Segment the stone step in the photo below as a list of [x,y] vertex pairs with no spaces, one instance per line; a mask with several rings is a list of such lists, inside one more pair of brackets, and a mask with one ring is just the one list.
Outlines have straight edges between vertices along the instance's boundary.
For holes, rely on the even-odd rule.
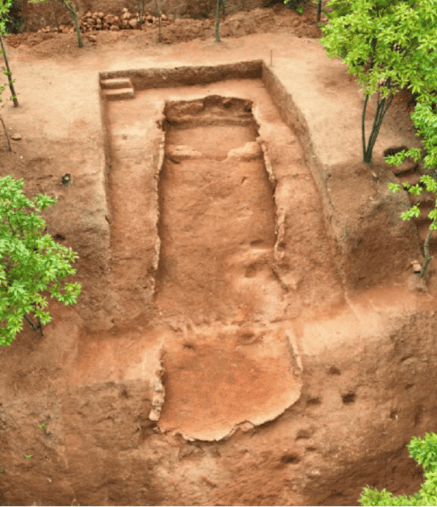
[[104,90],[104,96],[105,94],[107,100],[120,100],[131,99],[135,98],[134,89],[132,88],[123,88],[121,89],[114,89]]
[[100,80],[102,90],[103,89],[116,89],[129,88],[133,88],[132,83],[130,78],[111,78],[113,79]]

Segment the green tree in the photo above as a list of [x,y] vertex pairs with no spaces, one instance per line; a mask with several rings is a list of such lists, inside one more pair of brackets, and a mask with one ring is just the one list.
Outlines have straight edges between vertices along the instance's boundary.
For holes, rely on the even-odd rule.
[[[437,15],[437,0],[347,0],[331,0],[328,4],[331,8],[328,24],[322,28],[322,37],[321,41],[329,58],[341,57],[347,66],[350,74],[357,75],[365,96],[362,115],[362,138],[363,160],[369,165],[372,161],[373,149],[385,115],[395,95],[400,89],[407,88],[414,93],[424,94],[437,88],[437,39],[435,35],[435,26]],[[366,112],[369,98],[377,92],[377,105],[370,136],[366,141],[365,124]]]
[[[3,41],[3,36],[8,36],[6,31],[7,25],[10,20],[9,16],[12,3],[12,0],[0,0],[0,53],[3,54],[3,58],[5,62],[6,68],[2,66],[2,71],[7,78],[8,78],[8,82],[11,93],[11,99],[14,103],[14,107],[18,107],[18,102],[15,91],[13,86],[12,73],[10,70],[9,64],[6,52]],[[0,96],[3,91],[4,91],[4,87],[0,92]],[[0,97],[0,104],[2,101]]]
[[[11,146],[9,136],[2,116],[0,113],[0,121],[2,124],[6,137],[9,151],[12,151],[12,147]],[[0,84],[0,107],[3,107],[3,105],[1,105],[3,101],[2,94],[5,89],[5,86],[1,86]]]
[[[40,212],[57,203],[57,199],[41,194],[32,201],[22,194],[23,179],[15,180],[10,176],[0,178],[0,346],[9,346],[23,327],[23,317],[35,331],[39,328],[42,335],[42,325],[49,323],[52,319],[48,312],[43,311],[49,302],[41,294],[48,290],[52,297],[68,305],[76,302],[82,286],[78,283],[66,283],[61,292],[62,279],[77,272],[70,266],[78,256],[72,249],[56,243],[50,235],[41,232],[45,227],[45,221],[30,209],[35,209]],[[38,328],[32,321],[30,317],[33,312]]]
[[8,19],[6,23],[6,28],[7,32],[15,34],[22,33],[24,24],[21,14],[21,10],[17,0],[13,0],[10,3],[9,14]]
[[1,48],[0,53],[4,55],[3,56],[5,63],[6,67],[2,67],[2,70],[5,76],[7,76],[8,80],[8,84],[11,92],[11,99],[14,103],[14,107],[18,107],[19,105],[18,101],[13,84],[15,80],[12,80],[12,73],[10,69],[8,59],[6,53],[6,52],[3,41],[3,37],[1,33],[0,34],[0,46]]
[[[79,23],[78,16],[77,12],[72,0],[59,0],[64,6],[70,14],[72,16],[76,31],[78,43],[78,45],[81,49],[84,45],[83,40],[81,35]],[[30,4],[51,3],[46,0],[28,0]]]
[[430,434],[426,433],[424,439],[417,437],[413,437],[411,441],[407,446],[411,456],[418,464],[423,466],[424,470],[425,481],[419,491],[411,496],[403,495],[395,496],[384,489],[380,492],[375,489],[368,487],[364,488],[358,502],[364,506],[437,506],[437,435],[434,433]]
[[226,0],[217,0],[216,7],[216,17],[215,30],[215,34],[216,42],[221,42],[220,37],[219,29],[220,21],[220,15],[222,11],[223,13],[223,20],[225,19],[226,13]]
[[6,25],[9,20],[8,17],[9,15],[9,11],[12,4],[12,0],[1,0],[0,3],[0,34],[4,34],[3,35],[7,33],[6,29]]
[[[6,28],[9,18],[9,10],[13,0],[6,0],[2,1],[0,0],[0,52],[3,56],[6,67],[1,67],[3,73],[8,79],[8,83],[11,93],[10,101],[11,99],[14,103],[14,107],[19,106],[13,85],[12,74],[9,67],[9,64],[3,42],[3,36],[7,36],[6,32]],[[9,151],[12,151],[9,136],[2,116],[0,114],[0,121],[2,124],[6,137]],[[5,90],[5,86],[0,84],[0,107],[3,107],[3,101],[2,94]]]
[[[419,97],[411,117],[416,130],[416,136],[421,136],[422,148],[413,148],[409,150],[403,150],[394,155],[386,157],[386,162],[390,165],[400,166],[406,158],[410,157],[417,162],[422,161],[424,167],[428,174],[424,175],[420,178],[420,184],[412,185],[405,183],[403,185],[409,193],[420,196],[424,187],[434,195],[434,208],[429,212],[428,217],[431,221],[426,239],[424,245],[424,251],[425,261],[422,269],[420,273],[420,277],[424,277],[432,257],[429,251],[429,244],[432,232],[437,230],[437,97],[433,94],[428,94]],[[407,221],[420,215],[420,211],[419,204],[415,204],[406,212],[401,214],[402,218]],[[388,184],[389,188],[394,192],[400,192],[400,184]]]
[[303,14],[304,11],[302,5],[301,5],[304,0],[284,0],[284,5],[286,5],[291,9],[295,9],[299,14]]

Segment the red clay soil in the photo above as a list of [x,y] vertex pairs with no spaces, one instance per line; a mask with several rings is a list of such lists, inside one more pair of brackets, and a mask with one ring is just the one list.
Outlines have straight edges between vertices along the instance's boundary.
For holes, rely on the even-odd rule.
[[[9,153],[0,134],[0,176],[24,177],[26,195],[51,194],[60,202],[44,214],[48,233],[80,254],[71,280],[83,284],[78,304],[68,308],[52,300],[48,308],[53,318],[41,337],[26,326],[9,348],[0,349],[0,505],[302,505],[357,505],[362,487],[369,485],[408,495],[418,490],[423,476],[405,447],[412,436],[434,431],[437,414],[435,323],[436,272],[433,260],[424,283],[413,273],[412,260],[422,261],[424,216],[417,224],[402,222],[398,215],[408,207],[408,195],[387,192],[387,182],[418,178],[423,168],[407,163],[397,177],[381,158],[386,150],[418,145],[409,116],[412,106],[407,92],[398,94],[387,114],[370,168],[361,162],[360,129],[361,91],[340,62],[328,60],[319,46],[314,6],[307,6],[303,17],[288,8],[259,9],[230,16],[221,28],[222,44],[213,42],[213,20],[185,20],[165,26],[162,46],[156,43],[157,31],[98,32],[96,41],[78,49],[74,34],[20,34],[6,40],[20,105],[17,109],[9,104],[1,111],[9,130],[22,136]],[[131,70],[131,100],[110,100],[107,88]],[[169,87],[146,88],[143,69],[163,69],[160,79],[176,79]],[[237,69],[232,79],[201,81],[220,64]],[[72,174],[71,184],[62,185],[61,176]],[[99,72],[109,73],[107,84],[100,83]],[[192,74],[184,66],[204,66]]]

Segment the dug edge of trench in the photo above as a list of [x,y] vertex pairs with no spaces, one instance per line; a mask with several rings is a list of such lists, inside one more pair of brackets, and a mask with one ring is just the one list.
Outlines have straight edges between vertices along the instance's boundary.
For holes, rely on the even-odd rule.
[[[267,87],[277,103],[286,123],[299,134],[306,147],[305,154],[305,162],[310,169],[321,193],[327,229],[331,234],[337,245],[338,254],[335,258],[346,292],[373,285],[387,280],[387,273],[394,279],[405,272],[404,252],[407,245],[412,255],[421,258],[414,240],[414,229],[392,218],[398,216],[398,210],[405,208],[403,196],[388,196],[381,192],[375,197],[369,197],[369,204],[365,192],[346,199],[343,193],[345,187],[355,178],[354,187],[369,180],[367,168],[361,164],[350,160],[349,154],[340,158],[338,152],[332,158],[332,150],[321,150],[326,132],[319,128],[314,129],[314,116],[303,111],[308,104],[318,107],[317,100],[304,100],[300,106],[296,105],[296,98],[300,90],[296,89],[291,93],[287,92],[294,82],[286,79],[286,65],[278,71],[286,85],[275,75],[275,71],[259,61],[249,65],[249,72],[260,73]],[[172,80],[167,78],[175,72],[155,70],[145,72],[152,76],[153,84],[141,82],[144,77],[142,72],[128,71],[106,72],[101,75],[105,77],[126,75],[134,77],[134,82],[138,88],[152,86],[169,85]],[[192,83],[192,73],[205,80],[205,67],[198,70],[179,68],[175,78],[178,83],[186,81]],[[391,251],[384,244],[382,248],[385,254],[379,261],[375,255],[375,246],[381,237],[391,237],[390,245]],[[241,75],[242,66],[237,64],[233,68],[219,69],[219,75],[231,78],[233,74]],[[381,218],[386,219],[386,211],[382,209],[389,199],[391,221],[385,220],[388,231],[382,231]],[[373,220],[366,220],[366,231],[363,235],[363,227],[357,226],[357,220],[362,220],[364,216],[368,218],[373,216]],[[373,165],[373,174],[378,173],[377,179],[381,177],[381,163]],[[374,236],[370,244],[365,245],[363,240],[364,236]],[[382,134],[378,140],[379,144],[386,143]],[[347,153],[347,142],[343,142],[343,153]],[[217,74],[215,68],[211,74]],[[216,80],[217,76],[208,79]],[[353,258],[349,258],[352,250]],[[346,179],[346,186],[342,183]]]
[[[101,73],[101,78],[107,80],[128,77],[138,90],[163,87],[194,85],[197,81],[213,83],[225,75],[227,79],[238,78],[261,79],[281,114],[283,120],[298,136],[306,148],[304,152],[304,162],[310,169],[322,197],[322,210],[328,235],[336,244],[335,263],[340,274],[345,300],[351,314],[360,323],[358,336],[368,335],[367,339],[387,330],[387,323],[377,332],[377,327],[381,322],[372,298],[363,305],[362,289],[392,282],[393,299],[401,289],[399,279],[412,285],[418,278],[406,273],[405,251],[418,258],[420,250],[414,226],[396,220],[405,204],[405,195],[393,198],[392,194],[384,190],[384,184],[391,180],[381,158],[376,155],[377,162],[370,168],[363,164],[327,150],[316,155],[324,132],[318,131],[319,136],[310,134],[309,122],[273,69],[268,67],[262,60],[214,67],[134,70]],[[223,431],[198,431],[196,436],[181,432],[186,440],[218,440],[233,435],[238,428],[245,431],[278,417],[298,399],[301,389],[302,362],[298,350],[302,347],[307,357],[327,344],[323,337],[332,323],[324,322],[320,331],[315,322],[306,322],[304,335],[310,333],[303,342],[299,331],[299,347],[293,332],[288,336],[292,354],[300,363],[300,368],[295,370],[298,394],[293,393],[289,403],[273,416],[268,413],[253,420],[242,421],[232,429]],[[276,184],[274,165],[283,155],[283,146],[271,140],[267,142],[259,138],[263,153],[265,168],[274,189]],[[152,410],[149,417],[153,421],[159,421],[161,409],[165,401],[165,389],[161,381],[163,372],[162,366],[156,378],[150,381],[153,387]],[[283,240],[285,224],[280,209],[287,209],[277,201],[280,196],[276,195],[276,272],[282,285],[287,290],[291,289],[281,275],[278,247]],[[340,342],[348,337],[351,328],[346,314],[333,326]],[[156,158],[158,180],[164,158],[164,143],[161,139],[159,153]],[[157,234],[153,267],[155,272],[158,266],[160,238]],[[317,347],[308,336],[318,336]],[[334,347],[337,340],[330,337],[329,347]],[[369,307],[377,313],[371,317],[368,313]],[[342,328],[348,329],[347,336],[343,334]],[[343,195],[347,186],[349,195]],[[305,346],[311,342],[310,350]],[[347,141],[342,145],[347,148]]]
[[[412,293],[399,285],[390,290],[377,291],[375,286],[386,281],[388,272],[403,278],[406,252],[416,255],[419,250],[419,244],[413,228],[408,223],[397,230],[395,217],[399,215],[397,208],[392,214],[384,206],[393,206],[394,201],[382,200],[380,195],[385,192],[369,191],[369,187],[376,189],[383,188],[386,169],[383,165],[373,164],[380,182],[364,171],[356,150],[359,128],[351,125],[359,125],[360,104],[356,95],[348,96],[346,90],[341,107],[326,101],[317,85],[302,87],[302,76],[293,82],[297,72],[284,60],[280,69],[271,69],[269,78],[276,84],[277,93],[272,96],[283,96],[288,108],[281,108],[287,115],[287,109],[293,110],[297,118],[289,120],[304,141],[307,162],[320,189],[321,195],[325,202],[324,210],[328,229],[341,246],[347,215],[352,226],[347,238],[355,236],[354,245],[360,233],[358,216],[365,216],[365,210],[372,216],[384,217],[384,212],[388,217],[385,222],[375,220],[370,228],[366,230],[375,242],[367,245],[361,240],[361,264],[354,257],[354,263],[361,271],[361,284],[373,285],[374,289],[350,299],[349,310],[339,317],[330,320],[300,323],[295,329],[301,347],[300,354],[305,363],[305,367],[311,369],[329,351],[333,352],[337,347],[340,355],[342,344],[350,343],[352,336],[359,336],[363,348],[367,350],[378,341],[400,332],[418,308],[425,308],[426,297]],[[380,135],[375,151],[380,153],[385,149],[405,143],[404,136],[389,131]],[[358,277],[348,266],[348,261],[340,257],[344,267],[346,289],[353,289]],[[344,82],[345,75],[344,68],[330,61],[330,77],[337,72],[337,81],[333,80],[332,88]],[[311,75],[311,64],[300,61],[300,68],[307,79]],[[348,195],[351,180],[360,187],[364,193],[357,196],[355,191]],[[332,138],[342,138],[342,150],[333,149]],[[405,197],[393,197],[398,200],[399,209],[405,209]],[[315,399],[304,385],[304,400]],[[404,364],[412,361],[398,350]],[[394,238],[392,250],[387,249],[388,238]],[[323,83],[323,73],[327,66],[320,70],[318,77]],[[378,203],[367,204],[370,197]],[[353,397],[345,393],[344,401]],[[406,240],[403,234],[406,230],[409,235]],[[99,223],[105,227],[105,219]],[[350,118],[345,125],[344,121],[346,117]],[[340,253],[346,249],[340,246]],[[366,259],[372,262],[366,266]],[[419,352],[426,352],[427,346]],[[99,214],[106,212],[100,208]],[[282,81],[284,90],[279,86]],[[389,225],[383,230],[384,223]],[[412,333],[412,341],[416,338]]]

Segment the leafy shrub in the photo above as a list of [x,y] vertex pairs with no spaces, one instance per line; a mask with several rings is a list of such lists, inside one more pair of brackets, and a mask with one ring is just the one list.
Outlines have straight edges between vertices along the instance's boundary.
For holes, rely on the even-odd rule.
[[418,464],[423,466],[424,470],[425,481],[422,485],[420,491],[409,497],[406,495],[395,496],[384,489],[380,492],[369,487],[365,487],[359,500],[359,503],[364,506],[433,506],[437,505],[437,434],[434,433],[430,434],[426,433],[424,439],[414,436],[411,441],[407,446],[411,456]]
[[24,26],[24,19],[23,21],[21,10],[17,0],[12,0],[11,6],[9,12],[8,18],[6,21],[6,32],[15,34],[22,33]]
[[65,283],[64,292],[61,292],[61,280],[77,272],[69,265],[79,256],[71,249],[57,243],[49,234],[43,235],[41,231],[45,226],[45,221],[39,216],[29,210],[33,208],[40,212],[57,203],[57,200],[49,196],[40,194],[34,201],[28,199],[22,193],[23,179],[15,180],[10,176],[0,178],[0,346],[9,346],[23,327],[23,318],[37,331],[29,316],[32,312],[37,320],[42,334],[42,324],[46,324],[52,320],[48,312],[43,311],[49,302],[40,294],[49,290],[52,297],[67,305],[76,302],[82,286],[77,283]]
[[284,0],[284,6],[285,4],[288,8],[296,10],[299,14],[302,14],[303,13],[303,9],[302,4],[309,0]]

